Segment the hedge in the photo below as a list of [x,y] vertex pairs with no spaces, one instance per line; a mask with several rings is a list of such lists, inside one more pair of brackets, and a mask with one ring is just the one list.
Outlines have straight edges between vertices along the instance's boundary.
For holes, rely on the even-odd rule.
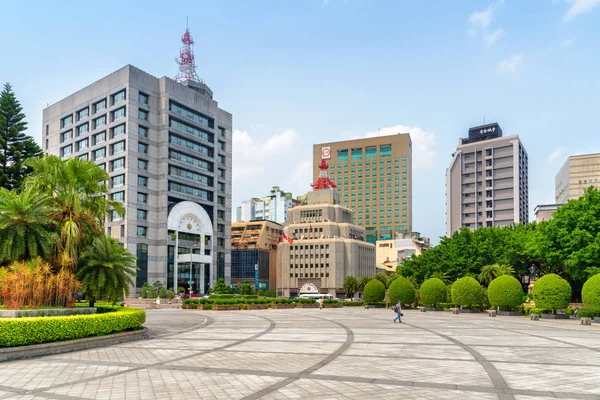
[[584,309],[579,309],[578,316],[584,318],[582,317],[592,318],[596,317],[600,317],[600,310],[594,309],[588,309],[582,308]]
[[415,300],[416,295],[416,291],[413,285],[409,280],[404,277],[398,277],[390,284],[389,289],[389,294],[388,298],[391,303],[396,303],[399,299],[402,304],[408,305],[412,304]]
[[364,301],[342,301],[341,304],[345,307],[355,307],[364,306]]
[[380,280],[374,279],[365,285],[364,292],[364,301],[368,303],[374,303],[383,301],[385,297],[385,286]]
[[582,300],[585,308],[588,309],[600,310],[600,274],[597,274],[588,279],[583,286],[582,291]]
[[524,296],[521,283],[513,276],[505,275],[496,278],[490,282],[487,293],[490,304],[494,308],[499,307],[507,310],[509,309],[513,309],[522,305]]
[[452,300],[453,303],[458,306],[462,306],[468,308],[481,306],[481,300],[482,292],[480,284],[472,277],[463,277],[452,284],[451,290]]
[[567,281],[555,274],[549,274],[543,276],[536,281],[532,290],[536,307],[543,309],[552,310],[567,308],[571,298],[571,287]]
[[444,302],[446,298],[446,286],[443,281],[438,278],[430,278],[422,284],[419,292],[420,296],[420,300],[424,305],[429,306],[435,307],[440,303]]
[[51,342],[78,339],[94,336],[102,336],[121,331],[140,329],[145,321],[146,315],[145,311],[131,308],[111,307],[98,307],[98,314],[49,317],[36,317],[0,319],[0,347],[6,347],[23,346]]

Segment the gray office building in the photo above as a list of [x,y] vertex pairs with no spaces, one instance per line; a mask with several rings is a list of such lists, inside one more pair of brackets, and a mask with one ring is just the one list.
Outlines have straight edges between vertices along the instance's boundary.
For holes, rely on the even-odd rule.
[[528,223],[528,155],[517,134],[503,138],[501,127],[495,123],[469,128],[468,138],[461,138],[446,173],[447,237],[464,227],[472,229],[489,226],[504,226],[516,223]]
[[138,257],[137,290],[146,282],[160,281],[169,287],[181,286],[203,294],[221,276],[230,283],[231,178],[232,174],[232,115],[218,107],[210,88],[201,81],[187,80],[180,83],[167,77],[157,78],[132,66],[128,65],[43,110],[43,147],[46,153],[68,158],[77,157],[93,161],[110,173],[110,198],[123,202],[126,208],[126,216],[111,215],[106,222],[106,233],[117,239]]

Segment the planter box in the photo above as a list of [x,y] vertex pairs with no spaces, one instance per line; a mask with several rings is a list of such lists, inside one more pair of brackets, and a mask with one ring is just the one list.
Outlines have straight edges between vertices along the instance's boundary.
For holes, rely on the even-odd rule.
[[253,310],[264,309],[268,309],[269,305],[267,304],[248,304],[247,306],[247,310]]
[[541,316],[542,319],[568,319],[570,318],[569,315],[565,314],[547,314],[543,313]]
[[[477,309],[460,309],[460,313],[481,313],[481,310]],[[497,314],[500,315],[502,314]]]
[[387,308],[383,305],[365,305],[364,307],[367,309],[374,308]]
[[295,308],[295,304],[273,304],[272,303],[271,308],[276,309],[284,309]]
[[329,303],[331,304],[323,304],[323,308],[341,308],[344,306],[341,304],[333,304]]
[[228,305],[229,306],[221,305],[213,305],[211,310],[218,311],[239,310],[240,310],[240,306],[236,306]]
[[519,316],[523,315],[519,312],[515,311],[497,311],[497,315],[500,316]]
[[593,320],[595,323],[600,323],[600,317],[594,317]]
[[[426,307],[425,310],[428,311],[439,311],[443,312],[444,310],[444,308],[434,308]],[[463,312],[463,310],[460,311]]]
[[316,303],[314,304],[310,304],[304,303],[305,304],[298,303],[296,304],[296,308],[317,308],[320,306]]
[[0,310],[0,318],[11,318],[34,317],[59,316],[82,315],[95,314],[98,310],[94,307],[77,307],[75,308],[67,308],[45,309],[17,310]]

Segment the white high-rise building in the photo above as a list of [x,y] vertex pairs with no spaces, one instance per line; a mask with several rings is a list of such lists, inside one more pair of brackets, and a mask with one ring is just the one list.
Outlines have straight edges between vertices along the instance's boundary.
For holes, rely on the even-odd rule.
[[236,210],[236,222],[246,222],[254,220],[268,220],[283,224],[287,222],[287,210],[295,205],[297,201],[292,198],[292,193],[281,191],[279,186],[275,186],[270,190],[270,195],[260,198],[254,198],[242,202],[241,206],[238,206]]

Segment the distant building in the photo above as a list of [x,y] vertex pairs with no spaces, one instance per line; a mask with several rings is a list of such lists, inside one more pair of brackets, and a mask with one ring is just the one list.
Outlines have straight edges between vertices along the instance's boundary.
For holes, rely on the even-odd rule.
[[[237,286],[241,283],[247,280],[254,284],[260,290],[276,290],[276,275],[277,249],[283,226],[282,225],[272,221],[261,220],[238,223],[233,223],[231,231],[232,232],[231,243],[232,252],[231,273],[231,282]],[[258,266],[258,285],[255,280],[256,274],[255,267]]]
[[375,275],[375,246],[365,241],[366,233],[364,228],[353,223],[353,211],[339,204],[339,194],[335,189],[336,185],[327,176],[328,166],[326,160],[322,160],[320,167],[322,173],[313,185],[313,191],[308,193],[307,204],[296,206],[288,211],[288,224],[284,229],[290,241],[282,240],[278,247],[277,264],[278,286],[278,294],[286,297],[304,293],[328,293],[338,297],[344,297],[343,283],[346,276],[350,275],[357,277]]
[[274,186],[271,190],[269,195],[261,198],[254,198],[242,202],[241,206],[238,206],[236,210],[236,222],[245,222],[255,220],[268,220],[283,224],[287,219],[287,210],[299,203],[292,198],[292,193],[282,191],[279,186]]
[[313,180],[317,179],[320,173],[319,166],[322,160],[326,160],[331,166],[330,175],[337,185],[337,190],[340,196],[340,204],[354,211],[354,223],[365,228],[367,233],[367,241],[374,244],[378,240],[392,240],[397,233],[410,233],[412,229],[412,147],[410,134],[399,134],[329,143],[315,144],[313,148]]
[[396,267],[402,263],[404,259],[408,258],[414,254],[419,255],[423,253],[427,249],[431,248],[430,239],[425,237],[421,237],[418,232],[413,232],[411,236],[405,235],[399,235],[399,237],[394,240],[389,240],[377,241],[376,246],[376,261],[378,268],[384,269],[383,267],[388,268],[392,267],[394,272],[395,272]]
[[468,138],[461,138],[446,173],[447,237],[464,227],[475,229],[480,227],[499,226],[528,222],[528,155],[517,134],[502,138],[502,130],[497,123],[470,128]]
[[539,205],[535,207],[534,212],[537,224],[543,221],[548,221],[552,219],[554,213],[559,207],[564,204],[551,204],[549,205]]
[[569,156],[557,174],[555,180],[555,199],[557,204],[565,203],[571,200],[579,198],[588,187],[592,186],[599,187],[600,171],[600,154],[588,154],[584,155]]

